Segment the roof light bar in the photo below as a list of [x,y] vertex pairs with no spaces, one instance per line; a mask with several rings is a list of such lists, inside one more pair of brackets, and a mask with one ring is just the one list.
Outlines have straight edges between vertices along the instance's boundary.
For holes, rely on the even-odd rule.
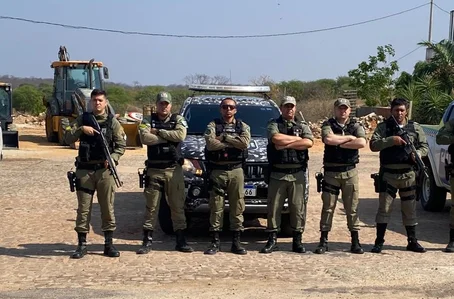
[[244,86],[236,85],[238,86],[232,85],[221,85],[201,84],[190,84],[189,86],[189,90],[200,91],[207,91],[212,92],[217,91],[228,92],[251,93],[263,93],[270,92],[270,87],[268,86]]

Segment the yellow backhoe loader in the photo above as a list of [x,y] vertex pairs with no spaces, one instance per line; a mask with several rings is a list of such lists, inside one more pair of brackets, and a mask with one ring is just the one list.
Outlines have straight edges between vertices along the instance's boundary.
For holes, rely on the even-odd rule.
[[12,109],[12,87],[10,83],[4,83],[0,82],[0,140],[0,161],[3,156],[3,148],[19,148],[19,138],[18,131],[14,128],[13,124]]
[[[92,59],[88,61],[71,60],[65,46],[60,46],[58,54],[59,60],[52,62],[51,66],[54,70],[53,93],[51,98],[43,98],[43,103],[46,107],[46,114],[45,123],[47,140],[50,142],[56,142],[62,145],[68,145],[64,138],[61,122],[61,118],[68,118],[70,122],[86,111],[91,111],[90,98],[90,94],[93,89],[104,89],[104,79],[109,79],[109,72],[107,67],[103,66],[102,62]],[[115,114],[114,108],[108,103],[108,110],[115,115],[124,129],[127,136],[127,147],[142,147],[138,133],[138,127],[141,121],[141,116],[135,117],[121,117]],[[74,144],[70,147],[76,147]]]

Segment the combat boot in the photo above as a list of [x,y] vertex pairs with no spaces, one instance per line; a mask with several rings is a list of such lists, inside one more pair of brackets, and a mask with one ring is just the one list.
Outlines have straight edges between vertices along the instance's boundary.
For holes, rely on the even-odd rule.
[[359,232],[357,231],[351,231],[351,247],[350,251],[353,253],[358,254],[363,254],[364,252],[364,251],[359,241]]
[[406,226],[408,240],[408,244],[406,248],[408,251],[419,252],[417,253],[422,253],[426,252],[426,249],[417,242],[416,235],[416,226]]
[[176,243],[175,250],[188,253],[189,252],[193,252],[193,248],[188,245],[185,238],[184,231],[180,229],[175,231],[176,237]]
[[329,250],[328,247],[328,231],[321,231],[320,243],[318,245],[314,251],[314,253],[318,254],[322,254]]
[[381,252],[385,241],[384,238],[387,226],[387,223],[377,223],[376,228],[376,233],[377,237],[376,237],[374,245],[372,249],[371,250],[372,253],[379,253]]
[[104,233],[105,239],[104,250],[103,254],[110,257],[118,257],[120,256],[120,252],[117,250],[113,244],[113,238],[112,240],[113,235],[113,231],[105,231]]
[[86,239],[87,233],[78,233],[78,245],[75,251],[72,255],[71,257],[75,259],[79,259],[86,255],[87,253],[87,243]]
[[234,231],[233,234],[231,250],[232,253],[243,255],[248,253],[247,252],[245,248],[241,246],[240,242],[240,238],[241,232],[239,231]]
[[217,232],[212,232],[212,240],[210,245],[208,249],[204,251],[204,254],[208,254],[213,255],[220,251],[220,243],[219,232],[215,231]]
[[138,254],[145,254],[149,253],[152,249],[152,235],[153,231],[151,230],[144,230],[143,233],[143,241],[142,246],[135,252]]
[[302,243],[302,232],[294,231],[293,232],[292,251],[298,253],[304,253],[307,251]]
[[454,252],[454,229],[450,229],[450,237],[449,242],[445,250],[445,252]]
[[277,232],[271,232],[269,235],[268,240],[265,246],[265,247],[260,250],[260,253],[271,253],[274,251],[278,251],[279,249],[277,243]]

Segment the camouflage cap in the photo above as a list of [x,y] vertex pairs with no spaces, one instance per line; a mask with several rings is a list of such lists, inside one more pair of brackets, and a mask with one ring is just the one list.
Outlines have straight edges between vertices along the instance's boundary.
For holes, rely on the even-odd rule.
[[296,106],[296,99],[294,97],[290,96],[285,96],[282,101],[281,104],[281,106],[283,106],[287,104],[292,104]]
[[351,108],[351,104],[349,100],[344,98],[339,98],[335,101],[334,106],[337,107],[341,106],[343,105],[348,107]]
[[165,102],[171,104],[172,100],[170,93],[166,92],[159,92],[157,96],[156,103]]

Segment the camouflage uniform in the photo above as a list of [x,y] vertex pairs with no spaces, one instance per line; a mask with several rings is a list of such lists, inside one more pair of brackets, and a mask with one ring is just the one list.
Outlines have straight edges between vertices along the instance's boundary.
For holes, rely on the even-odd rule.
[[[364,252],[360,245],[358,236],[359,226],[359,221],[357,213],[357,208],[359,200],[359,194],[358,171],[355,166],[359,161],[359,150],[343,148],[325,143],[324,162],[323,160],[324,174],[321,198],[323,202],[320,224],[321,235],[320,242],[314,253],[323,253],[328,250],[328,232],[331,230],[334,212],[340,191],[342,192],[342,201],[346,212],[347,222],[347,226],[351,233],[352,241],[351,252],[360,254]],[[322,141],[330,134],[343,135],[352,135],[358,138],[366,138],[364,127],[360,123],[350,117],[342,127],[334,117],[322,123]],[[334,134],[333,130],[337,131]]]
[[[450,163],[452,164],[453,160],[453,156],[452,154],[454,147],[452,144],[454,144],[454,119],[451,119],[443,125],[438,132],[436,136],[436,143],[440,145],[450,145],[448,148],[448,152],[451,157]],[[449,241],[447,246],[445,250],[447,252],[454,252],[454,200],[451,200],[450,219],[450,225],[449,223],[450,228]],[[451,194],[454,194],[454,174],[451,168],[449,176]]]
[[[97,192],[97,196],[101,211],[102,225],[102,230],[105,235],[105,247],[104,254],[114,257],[119,256],[119,252],[115,248],[112,243],[112,236],[116,226],[114,211],[114,198],[116,187],[113,177],[108,169],[106,169],[104,164],[106,160],[102,152],[101,142],[99,138],[95,148],[90,148],[90,157],[88,162],[83,159],[85,146],[99,136],[88,136],[83,133],[81,127],[85,125],[83,116],[79,116],[70,127],[66,118],[62,123],[65,130],[65,142],[72,143],[80,139],[79,154],[76,160],[76,185],[78,204],[76,224],[75,230],[78,234],[79,238],[79,245],[72,258],[80,258],[84,256],[86,252],[86,235],[89,231],[89,226],[91,218],[92,205],[94,193]],[[113,116],[106,113],[101,115],[96,115],[95,118],[104,132],[106,140],[112,140],[109,145],[112,158],[117,165],[120,158],[124,153],[126,145],[126,135],[120,123]],[[85,138],[90,138],[86,143]],[[85,115],[93,115],[91,112]]]
[[[220,245],[219,233],[222,229],[224,213],[225,197],[226,193],[229,203],[230,229],[233,232],[233,238],[231,251],[238,254],[246,254],[246,250],[240,245],[240,232],[244,230],[243,223],[244,219],[243,214],[245,208],[244,197],[244,175],[243,164],[251,138],[250,127],[245,123],[234,118],[232,123],[227,123],[221,119],[217,119],[208,123],[205,135],[206,144],[205,155],[209,172],[209,193],[210,197],[209,201],[210,213],[210,230],[212,233],[212,241],[209,248],[204,252],[207,254],[214,254],[219,251]],[[223,136],[222,142],[215,138],[218,136]],[[227,159],[220,159],[219,156],[225,156]]]
[[[183,116],[175,114],[170,114],[164,119],[159,119],[158,114],[152,114],[151,119],[139,126],[141,142],[147,146],[147,154],[148,158],[145,162],[147,167],[144,194],[146,201],[145,220],[143,226],[143,243],[141,248],[136,252],[139,254],[146,254],[151,250],[152,234],[155,228],[160,203],[163,195],[170,208],[172,222],[176,237],[176,245],[175,249],[182,252],[191,252],[194,250],[187,245],[184,234],[187,225],[184,208],[185,196],[184,179],[182,165],[183,158],[181,157],[179,144],[186,138],[187,130],[187,123]],[[165,97],[158,96],[158,103],[160,100],[171,101],[168,93],[164,93]],[[156,134],[151,133],[149,129],[159,127]]]
[[[426,250],[417,242],[416,235],[416,227],[417,223],[416,214],[416,176],[412,159],[406,152],[405,146],[398,146],[393,144],[393,138],[396,134],[394,121],[390,118],[378,125],[370,141],[370,149],[374,152],[380,151],[380,177],[379,208],[376,216],[377,230],[377,236],[372,252],[377,253],[381,252],[384,242],[384,237],[392,209],[392,206],[398,190],[401,201],[402,219],[407,231],[408,241],[407,250],[418,252],[423,252]],[[420,157],[428,156],[428,146],[425,135],[421,127],[418,123],[409,120],[403,127],[414,144]]]
[[307,191],[307,170],[308,150],[301,151],[293,150],[292,151],[302,153],[305,157],[303,162],[283,163],[273,163],[272,158],[278,152],[291,152],[287,149],[283,150],[277,150],[272,142],[273,136],[278,133],[282,133],[279,127],[281,125],[288,130],[288,135],[293,135],[313,141],[313,135],[311,130],[307,124],[303,121],[295,119],[289,121],[280,117],[277,119],[272,119],[268,124],[268,147],[267,151],[269,166],[268,204],[267,231],[270,232],[268,241],[264,248],[259,252],[264,253],[270,253],[275,250],[278,250],[277,241],[277,232],[280,230],[282,209],[286,198],[288,199],[290,218],[290,224],[293,230],[293,238],[292,251],[301,253],[305,252],[305,247],[301,243],[306,221]]

